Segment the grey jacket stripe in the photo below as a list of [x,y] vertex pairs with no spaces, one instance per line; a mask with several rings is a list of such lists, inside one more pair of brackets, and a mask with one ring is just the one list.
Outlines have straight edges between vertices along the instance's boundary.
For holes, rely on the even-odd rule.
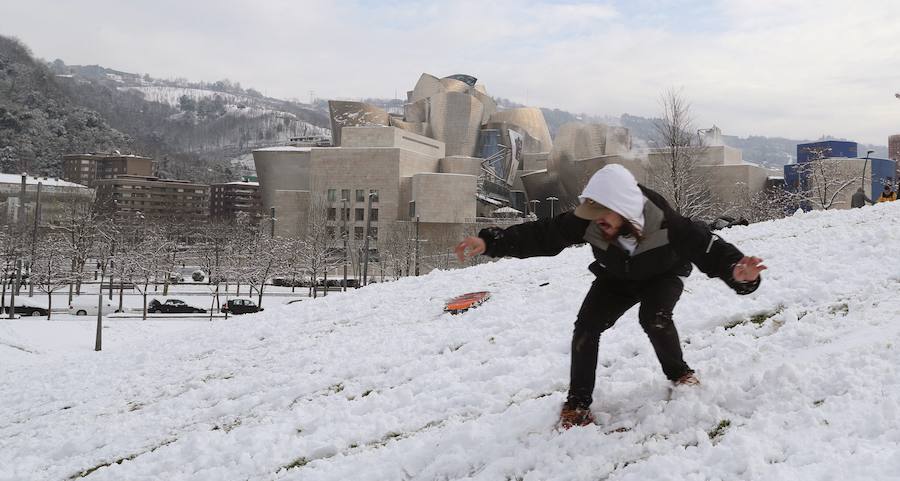
[[[644,215],[644,228],[642,232],[643,238],[637,245],[632,257],[644,252],[661,247],[669,244],[668,233],[667,229],[662,228],[664,217],[664,212],[654,204],[645,198],[643,211]],[[604,251],[608,249],[609,243],[603,238],[602,231],[595,222],[591,222],[585,233],[584,238],[590,244]]]

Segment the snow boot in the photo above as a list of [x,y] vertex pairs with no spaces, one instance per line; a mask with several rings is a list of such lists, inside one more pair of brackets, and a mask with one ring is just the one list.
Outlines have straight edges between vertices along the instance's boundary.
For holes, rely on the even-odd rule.
[[699,379],[695,375],[694,371],[688,371],[672,383],[676,386],[690,386],[699,385],[700,383]]
[[560,416],[559,426],[566,430],[576,426],[586,426],[594,423],[594,417],[589,406],[584,406],[567,402],[563,405]]

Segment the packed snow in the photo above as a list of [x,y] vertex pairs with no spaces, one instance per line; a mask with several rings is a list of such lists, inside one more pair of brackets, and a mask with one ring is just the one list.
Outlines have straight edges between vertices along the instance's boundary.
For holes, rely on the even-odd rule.
[[[554,429],[567,387],[572,322],[592,279],[589,248],[574,247],[553,258],[512,259],[397,281],[284,306],[269,306],[264,313],[193,325],[174,332],[147,324],[114,325],[104,351],[94,353],[92,323],[30,329],[26,321],[0,321],[0,372],[4,381],[0,405],[0,480],[427,480],[884,480],[900,478],[900,275],[896,253],[900,243],[900,202],[849,211],[809,213],[720,232],[746,253],[763,257],[769,267],[759,291],[744,297],[694,271],[675,313],[688,361],[698,372],[703,384],[671,392],[633,309],[602,337],[594,408],[598,424],[561,432]],[[478,289],[493,291],[490,301],[459,316],[441,313],[445,299]],[[83,338],[82,349],[54,349],[53,337]]]

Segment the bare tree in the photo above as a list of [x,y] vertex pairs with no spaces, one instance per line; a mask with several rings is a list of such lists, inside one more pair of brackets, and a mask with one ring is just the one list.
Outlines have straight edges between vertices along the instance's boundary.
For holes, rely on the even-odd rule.
[[338,255],[336,230],[335,226],[330,224],[327,215],[327,204],[321,196],[312,197],[310,204],[306,228],[298,245],[298,254],[311,280],[312,297],[317,297],[317,292],[315,287],[320,275],[326,276],[329,269],[342,265],[343,256]]
[[147,316],[147,300],[150,284],[155,282],[158,273],[169,266],[171,248],[169,239],[161,233],[161,225],[151,224],[143,228],[138,242],[132,245],[125,254],[120,257],[120,261],[127,266],[124,270],[128,276],[123,278],[123,282],[126,278],[134,284],[134,288],[142,297],[142,318],[146,320]]
[[385,237],[381,243],[380,261],[381,267],[387,269],[396,280],[403,276],[409,276],[414,268],[415,244],[415,231],[414,223],[406,221],[397,221],[381,232]]
[[657,142],[661,150],[652,156],[649,167],[649,179],[651,187],[665,197],[671,205],[679,214],[689,217],[703,218],[711,216],[713,207],[708,180],[698,167],[701,156],[706,152],[700,139],[696,138],[689,104],[679,90],[668,90],[661,99],[664,114],[656,123]]
[[752,192],[746,184],[738,183],[735,187],[730,199],[721,203],[723,214],[745,219],[751,223],[782,218],[786,215],[792,202],[792,196],[781,187]]
[[21,258],[24,253],[24,246],[21,240],[21,236],[11,234],[5,230],[0,232],[0,264],[2,264],[2,279],[0,279],[0,283],[2,283],[2,296],[0,296],[0,312],[6,309],[6,301],[7,289],[13,289],[16,276],[16,260]]
[[48,312],[47,319],[51,319],[53,293],[71,284],[71,273],[68,268],[69,255],[66,251],[67,245],[64,233],[59,233],[45,236],[35,248],[36,252],[32,267],[31,280],[41,291],[47,294],[48,298],[47,308]]
[[797,171],[800,181],[793,191],[794,196],[798,202],[807,204],[814,208],[828,209],[846,204],[848,191],[859,179],[855,170],[846,159],[836,158],[830,158],[830,148],[809,148],[809,161],[797,164]]
[[65,234],[63,238],[66,242],[65,251],[70,255],[70,268],[72,283],[69,289],[69,302],[71,303],[74,295],[80,295],[82,283],[88,274],[85,272],[85,268],[94,250],[96,241],[96,231],[100,222],[97,214],[92,205],[80,203],[73,205],[59,221],[50,227]]

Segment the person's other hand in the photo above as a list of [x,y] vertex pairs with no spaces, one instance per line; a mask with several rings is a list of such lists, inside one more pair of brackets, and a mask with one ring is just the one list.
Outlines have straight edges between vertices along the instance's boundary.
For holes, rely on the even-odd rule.
[[747,257],[745,256],[734,266],[733,275],[734,280],[741,282],[754,282],[758,278],[761,271],[762,271],[768,268],[762,264],[763,260],[756,257]]
[[460,263],[463,263],[468,258],[484,253],[486,249],[486,245],[483,239],[473,236],[466,238],[457,245],[455,249],[455,252]]

